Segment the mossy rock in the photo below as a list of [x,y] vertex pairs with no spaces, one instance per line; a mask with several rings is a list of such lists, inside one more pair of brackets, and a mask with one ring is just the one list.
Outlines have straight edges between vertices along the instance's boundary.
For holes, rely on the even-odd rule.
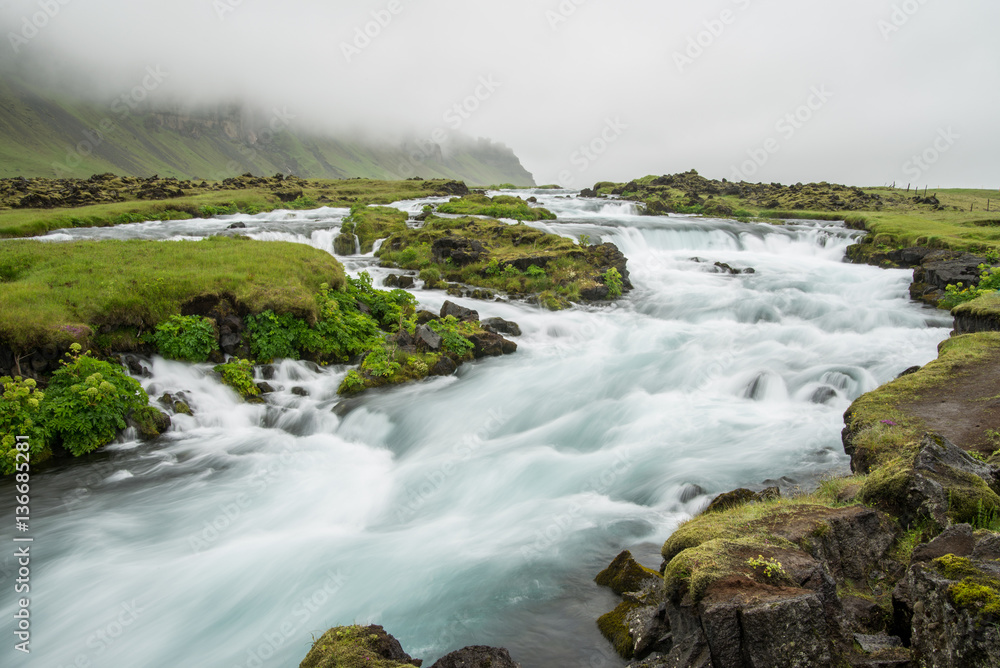
[[618,654],[626,660],[632,659],[634,655],[635,640],[629,629],[628,617],[629,613],[641,608],[641,604],[626,601],[622,603],[612,611],[600,617],[597,623],[602,634],[613,646]]
[[621,595],[630,592],[638,592],[649,586],[661,584],[662,580],[658,573],[639,564],[627,549],[617,556],[610,565],[595,578],[595,582],[599,585],[611,588],[616,594]]
[[129,421],[129,425],[135,427],[141,440],[151,440],[156,438],[169,429],[171,425],[171,420],[169,416],[155,408],[151,406],[146,406],[134,412]]
[[398,641],[390,635],[380,626],[350,626],[332,628],[315,642],[311,650],[301,663],[299,668],[416,668],[412,658],[403,651]]

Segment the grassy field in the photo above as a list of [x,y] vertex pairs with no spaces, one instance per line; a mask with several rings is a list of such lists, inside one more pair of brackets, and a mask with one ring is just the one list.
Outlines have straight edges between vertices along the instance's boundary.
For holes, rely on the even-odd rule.
[[240,238],[214,237],[198,242],[121,241],[81,242],[51,244],[17,240],[0,243],[0,339],[21,353],[50,342],[88,341],[95,334],[130,328],[139,333],[180,312],[183,304],[195,296],[230,293],[240,305],[252,312],[268,310],[291,313],[315,321],[316,315],[315,295],[323,283],[340,287],[345,280],[342,266],[329,254],[305,245],[279,242],[261,242]]
[[273,189],[257,187],[234,190],[215,190],[208,188],[196,188],[186,192],[184,197],[152,201],[131,198],[127,201],[79,207],[51,209],[22,209],[0,208],[0,238],[39,236],[56,229],[107,226],[146,220],[177,219],[212,216],[212,209],[230,207],[235,212],[254,213],[282,208],[348,207],[360,201],[372,204],[386,204],[398,201],[442,194],[450,181],[384,181],[364,179],[344,180],[307,180],[300,205],[293,206],[280,200]]

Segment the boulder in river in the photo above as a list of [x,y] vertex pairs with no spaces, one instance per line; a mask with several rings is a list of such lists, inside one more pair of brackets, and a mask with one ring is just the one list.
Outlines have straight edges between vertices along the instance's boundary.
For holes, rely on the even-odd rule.
[[[366,626],[333,627],[316,641],[298,668],[348,668],[370,666],[381,668],[420,668],[424,662],[407,654],[398,641],[381,626]],[[444,656],[429,668],[520,668],[506,649],[483,646],[469,646]]]
[[450,301],[446,301],[443,305],[440,311],[440,317],[444,318],[450,315],[461,321],[479,321],[479,314],[477,311],[460,306]]

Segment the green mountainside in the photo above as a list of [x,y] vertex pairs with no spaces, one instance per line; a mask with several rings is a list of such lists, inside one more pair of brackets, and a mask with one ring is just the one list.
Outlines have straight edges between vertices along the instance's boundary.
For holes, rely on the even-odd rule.
[[357,177],[389,180],[415,177],[457,179],[476,186],[507,182],[527,187],[535,183],[511,149],[485,139],[454,138],[446,147],[428,141],[403,144],[375,143],[306,131],[296,125],[295,119],[284,108],[256,111],[236,105],[196,112],[179,110],[153,110],[124,98],[103,105],[52,92],[12,77],[0,78],[0,177],[30,176],[87,178],[90,174],[109,172],[130,175],[220,180],[249,172],[256,174],[286,173],[306,178],[337,179]]

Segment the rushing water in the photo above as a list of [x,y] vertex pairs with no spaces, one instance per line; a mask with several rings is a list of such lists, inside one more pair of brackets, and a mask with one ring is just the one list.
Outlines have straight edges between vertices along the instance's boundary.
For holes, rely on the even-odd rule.
[[[843,413],[851,400],[913,365],[930,361],[951,320],[907,300],[908,273],[842,263],[853,233],[833,224],[807,222],[778,226],[684,217],[643,217],[629,203],[580,200],[544,190],[536,194],[560,219],[537,226],[555,233],[614,242],[627,254],[636,290],[616,306],[552,313],[521,303],[458,302],[521,324],[518,354],[465,365],[456,376],[372,393],[341,403],[335,392],[346,370],[284,361],[269,382],[280,389],[262,406],[245,405],[211,377],[209,367],[153,359],[144,385],[151,396],[183,391],[196,414],[175,417],[172,431],[153,445],[125,439],[92,458],[36,474],[32,481],[32,656],[15,655],[6,665],[144,667],[295,666],[322,632],[335,624],[383,623],[411,654],[428,660],[468,644],[505,645],[525,667],[622,665],[596,630],[595,620],[616,602],[591,580],[621,549],[632,548],[651,568],[658,566],[657,548],[678,524],[719,492],[776,481],[787,493],[849,468],[839,439]],[[345,209],[62,231],[45,238],[199,238],[242,220],[254,239],[299,241],[330,251]],[[2,613],[10,629],[14,560],[5,557]],[[349,270],[385,275],[369,256],[343,258]],[[441,292],[415,292],[424,307],[437,310],[446,298]],[[717,260],[757,273],[734,276],[711,272]],[[4,482],[0,508],[9,520],[14,491]],[[425,201],[397,205],[417,213]]]

